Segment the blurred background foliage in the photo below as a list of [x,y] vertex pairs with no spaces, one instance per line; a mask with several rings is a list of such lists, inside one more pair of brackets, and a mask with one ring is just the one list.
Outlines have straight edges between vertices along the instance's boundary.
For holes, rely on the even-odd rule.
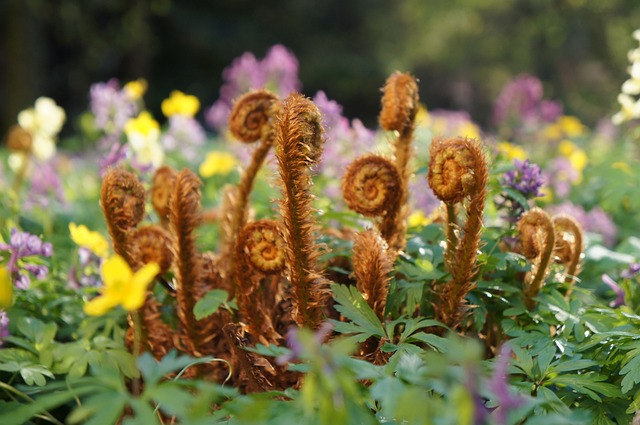
[[[15,121],[17,113],[42,95],[53,97],[72,117],[87,109],[89,85],[115,77],[124,82],[141,77],[148,79],[150,90],[146,96],[148,107],[159,116],[159,103],[175,88],[198,96],[206,107],[217,100],[222,70],[246,50],[261,58],[270,46],[281,42],[299,58],[303,92],[310,96],[320,89],[343,105],[346,116],[361,118],[370,128],[376,125],[381,85],[392,70],[410,71],[420,79],[421,97],[428,108],[465,109],[482,125],[490,125],[491,104],[504,84],[518,73],[537,75],[545,85],[545,97],[563,100],[566,112],[579,116],[588,125],[617,110],[616,99],[621,84],[626,78],[627,52],[633,45],[631,34],[640,21],[640,0],[397,0],[333,0],[313,1],[285,0],[0,0],[0,127],[5,129]],[[77,123],[69,122],[67,132]]]

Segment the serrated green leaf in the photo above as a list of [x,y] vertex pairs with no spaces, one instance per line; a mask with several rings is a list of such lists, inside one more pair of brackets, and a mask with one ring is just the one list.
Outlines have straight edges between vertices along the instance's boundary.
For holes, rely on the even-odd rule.
[[151,354],[147,352],[143,353],[137,360],[138,367],[144,380],[147,385],[154,385],[167,374],[178,371],[183,368],[198,360],[188,356],[178,356],[176,350],[171,350],[168,354],[163,357],[159,362],[155,360]]
[[625,375],[621,383],[621,389],[624,394],[628,393],[636,384],[640,382],[640,350],[636,349],[637,350],[632,350],[624,357],[629,359],[622,369],[620,371],[620,375]]
[[99,393],[86,398],[80,406],[72,411],[72,412],[67,418],[67,422],[72,425],[81,423],[84,425],[109,425],[117,423],[124,410],[128,398],[127,394],[118,392],[105,388],[105,392]]
[[560,374],[565,372],[572,371],[589,368],[597,365],[597,363],[592,360],[586,359],[578,359],[574,360],[563,360],[556,362],[551,366],[551,370],[556,373]]
[[226,291],[219,289],[214,289],[214,290],[207,292],[195,305],[193,310],[196,320],[200,320],[213,314],[228,300],[228,294]]
[[38,365],[34,364],[34,365],[23,366],[20,370],[20,374],[23,379],[27,385],[32,386],[34,385],[39,386],[43,386],[46,384],[46,380],[45,376],[55,380],[55,377],[48,368],[42,365]]
[[362,333],[367,333],[372,336],[383,337],[387,335],[380,321],[373,311],[366,302],[355,286],[348,286],[336,284],[331,284],[331,289],[336,302],[335,309],[347,318],[351,320],[357,325],[362,328]]

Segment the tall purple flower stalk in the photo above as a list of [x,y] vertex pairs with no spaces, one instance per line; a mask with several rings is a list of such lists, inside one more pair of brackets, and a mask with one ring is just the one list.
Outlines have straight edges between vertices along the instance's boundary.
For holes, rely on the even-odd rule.
[[226,130],[228,118],[234,99],[252,89],[266,88],[283,98],[287,96],[293,91],[300,91],[301,83],[298,78],[298,61],[294,54],[281,45],[275,45],[269,49],[264,59],[260,61],[252,53],[247,52],[234,60],[229,67],[225,68],[223,72],[223,78],[224,82],[220,89],[220,98],[205,112],[205,120],[208,125],[222,133]]
[[9,323],[9,319],[5,311],[1,310],[0,311],[0,347],[2,346],[4,342],[4,338],[10,336],[9,330],[8,329]]
[[523,396],[511,394],[508,384],[508,368],[511,356],[511,348],[507,345],[503,345],[495,361],[494,372],[488,384],[488,388],[493,394],[498,407],[492,414],[496,424],[501,425],[506,424],[506,416],[510,410],[518,408],[524,403],[525,399]]
[[[501,182],[504,188],[517,192],[527,201],[536,197],[542,196],[541,189],[545,182],[541,170],[539,166],[529,162],[529,160],[522,161],[514,159],[514,169],[503,174]],[[502,199],[498,200],[497,204],[499,208],[506,211],[505,219],[510,222],[516,222],[524,212],[527,207],[523,202],[507,190],[501,194]]]
[[32,274],[38,279],[42,279],[46,277],[49,270],[45,265],[35,263],[31,257],[37,256],[48,257],[52,255],[53,249],[51,243],[43,242],[38,236],[32,235],[26,232],[22,232],[15,228],[11,230],[10,244],[0,243],[0,251],[5,251],[11,253],[7,264],[7,268],[14,278],[15,284],[19,289],[25,289],[29,287],[30,283],[30,278],[26,271]]
[[610,302],[609,306],[613,308],[619,307],[625,304],[625,292],[608,274],[603,274],[601,277],[603,282],[613,291],[616,296],[616,299]]
[[505,85],[497,99],[494,105],[493,114],[493,121],[496,126],[501,127],[505,126],[514,128],[523,127],[535,127],[540,124],[553,122],[563,113],[563,106],[558,102],[543,99],[543,87],[541,82],[537,77],[527,74],[518,76]]

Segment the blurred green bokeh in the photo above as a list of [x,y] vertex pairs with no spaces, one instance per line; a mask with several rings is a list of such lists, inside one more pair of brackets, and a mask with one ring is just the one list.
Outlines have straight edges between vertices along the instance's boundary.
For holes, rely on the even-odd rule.
[[[379,107],[379,90],[388,74],[397,69],[414,73],[420,79],[422,99],[429,108],[466,109],[480,124],[488,125],[492,102],[505,82],[519,73],[531,73],[543,79],[546,97],[563,100],[566,110],[591,124],[616,110],[616,95],[626,76],[626,52],[635,45],[630,33],[640,25],[640,2],[636,0],[351,0],[302,1],[298,0],[0,0],[0,135],[16,118],[16,114],[42,95],[53,97],[73,117],[87,108],[89,85],[114,77],[126,81],[144,76],[151,86],[146,98],[148,107],[159,116],[159,103],[175,88],[197,95],[206,107],[218,97],[222,69],[246,50],[261,58],[269,47],[279,42],[293,51],[300,61],[300,76],[305,94],[312,96],[318,89],[345,106],[345,116],[361,118],[368,126],[374,126]],[[69,134],[77,124],[70,121],[64,131]]]

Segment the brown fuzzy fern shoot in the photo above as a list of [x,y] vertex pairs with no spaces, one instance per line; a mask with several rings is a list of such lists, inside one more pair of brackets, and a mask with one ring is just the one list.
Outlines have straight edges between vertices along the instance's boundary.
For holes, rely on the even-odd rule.
[[[428,178],[429,184],[435,194],[447,206],[447,247],[445,253],[445,262],[452,277],[450,281],[436,289],[437,299],[435,306],[436,318],[451,327],[457,327],[466,316],[467,310],[465,298],[475,285],[474,279],[476,274],[476,260],[480,242],[488,172],[486,161],[480,143],[476,139],[458,138],[434,139],[430,149],[430,160]],[[456,204],[462,204],[466,212],[466,220],[462,229],[457,225]]]
[[273,341],[279,337],[266,311],[264,303],[270,301],[265,298],[261,286],[267,284],[265,277],[274,275],[279,276],[285,266],[285,252],[279,224],[273,220],[263,219],[246,225],[240,233],[236,247],[236,293],[240,316],[243,321],[248,324],[249,332],[260,341]]
[[554,253],[558,261],[566,267],[565,276],[565,282],[570,284],[575,282],[580,271],[580,264],[583,248],[583,234],[582,229],[578,222],[572,217],[566,214],[561,214],[554,217],[553,221],[556,233],[556,243]]
[[384,319],[384,314],[391,275],[393,268],[393,258],[389,255],[387,243],[380,236],[377,231],[370,229],[358,234],[354,242],[353,253],[353,266],[358,290],[360,291],[367,302],[381,321]]
[[522,254],[527,258],[531,260],[531,270],[526,273],[523,290],[525,299],[525,303],[530,310],[536,305],[533,299],[538,293],[543,285],[548,271],[554,248],[555,238],[555,232],[553,223],[549,215],[540,208],[534,208],[524,213],[516,225],[519,233],[520,247]]
[[381,235],[389,244],[396,234],[396,219],[400,211],[400,204],[402,193],[402,180],[396,166],[389,160],[379,155],[367,154],[355,160],[347,169],[342,181],[342,188],[343,196],[348,207],[353,210],[368,217],[381,217],[377,225]]
[[168,228],[169,216],[170,211],[169,206],[170,196],[173,191],[177,175],[177,172],[172,168],[168,166],[162,166],[156,170],[152,179],[151,198],[151,202],[154,209],[157,213],[163,227]]
[[[250,164],[244,171],[238,186],[225,188],[223,200],[222,213],[220,253],[223,276],[232,273],[235,268],[233,254],[238,234],[247,220],[247,206],[255,179],[273,143],[274,136],[273,129],[273,118],[278,100],[274,94],[266,90],[254,90],[240,97],[235,103],[230,114],[229,123],[230,132],[237,139],[244,143],[252,143],[260,140],[260,143],[254,151]],[[229,276],[230,284],[234,280],[233,276]]]
[[383,89],[382,108],[379,117],[379,122],[382,128],[388,131],[396,131],[397,135],[393,143],[394,149],[395,162],[402,179],[402,183],[400,199],[400,211],[395,217],[394,234],[390,239],[390,246],[398,251],[404,249],[407,223],[409,212],[409,191],[408,187],[412,172],[410,166],[412,151],[411,145],[415,128],[415,119],[419,104],[419,91],[417,81],[411,74],[395,72],[387,80]]
[[195,294],[195,288],[202,273],[201,256],[197,250],[194,232],[200,220],[201,195],[200,190],[202,183],[198,177],[189,169],[184,169],[177,175],[173,194],[170,198],[170,223],[176,246],[177,284],[176,293],[179,319],[192,345],[196,355],[202,344],[193,309],[196,301]]
[[322,309],[327,293],[326,282],[317,271],[317,260],[319,252],[315,242],[314,233],[316,225],[313,215],[313,196],[310,190],[312,183],[310,170],[318,161],[321,156],[324,138],[319,110],[310,100],[294,92],[283,103],[282,111],[277,115],[275,130],[275,151],[279,166],[282,194],[280,205],[283,227],[283,235],[286,243],[285,252],[289,278],[291,284],[293,307],[292,316],[297,324],[301,326],[317,327],[322,319]]
[[115,168],[108,171],[103,178],[100,201],[114,249],[115,253],[123,257],[128,264],[133,266],[134,262],[128,244],[128,237],[130,233],[143,219],[145,212],[145,190],[135,174],[120,168]]

